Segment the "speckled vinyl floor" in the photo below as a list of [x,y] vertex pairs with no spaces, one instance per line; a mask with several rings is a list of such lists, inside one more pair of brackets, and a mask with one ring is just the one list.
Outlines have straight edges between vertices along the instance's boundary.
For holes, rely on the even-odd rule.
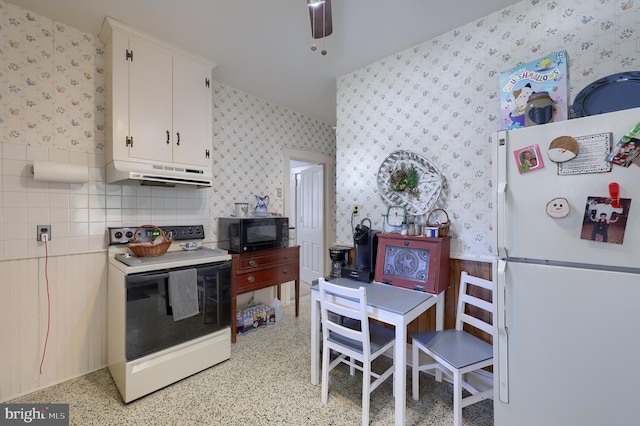
[[[70,425],[315,425],[361,425],[361,373],[351,377],[345,365],[332,370],[328,405],[321,404],[321,386],[310,384],[310,299],[308,294],[301,298],[300,317],[294,318],[294,304],[286,306],[284,318],[279,322],[239,336],[232,348],[231,359],[128,404],[124,404],[107,368],[10,401],[12,403],[70,403]],[[406,425],[452,425],[452,386],[447,383],[438,383],[427,375],[421,376],[421,399],[415,402],[411,397],[410,381],[411,369],[408,367]],[[393,425],[394,409],[391,378],[371,394],[370,425]],[[493,425],[493,401],[487,400],[463,409],[463,426]]]

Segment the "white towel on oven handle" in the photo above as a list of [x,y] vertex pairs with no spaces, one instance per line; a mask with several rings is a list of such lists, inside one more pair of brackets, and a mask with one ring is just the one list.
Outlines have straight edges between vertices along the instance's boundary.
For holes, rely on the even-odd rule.
[[174,321],[176,321],[191,317],[199,313],[197,282],[197,273],[196,269],[184,269],[186,270],[170,271],[169,276],[168,288],[169,292],[169,300],[173,313]]

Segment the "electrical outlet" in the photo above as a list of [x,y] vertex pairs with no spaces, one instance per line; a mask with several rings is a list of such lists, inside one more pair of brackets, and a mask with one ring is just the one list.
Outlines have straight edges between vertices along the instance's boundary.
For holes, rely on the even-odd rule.
[[354,216],[358,216],[360,213],[362,209],[362,206],[356,204],[356,205],[353,206],[353,214]]
[[51,240],[51,225],[37,225],[37,241],[43,241],[42,236],[44,234],[46,234],[47,238],[47,242]]

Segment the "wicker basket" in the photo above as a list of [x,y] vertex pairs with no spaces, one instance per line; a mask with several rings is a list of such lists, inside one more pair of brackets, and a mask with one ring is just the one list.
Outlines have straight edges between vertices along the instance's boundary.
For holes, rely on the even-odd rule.
[[161,228],[153,225],[142,225],[135,230],[133,243],[138,243],[137,236],[139,231],[143,228],[154,228],[158,230],[163,238],[163,242],[162,243],[145,246],[128,244],[127,247],[138,257],[146,257],[159,256],[165,254],[172,243]]
[[[426,222],[428,227],[434,227],[438,228],[438,236],[441,237],[448,236],[450,225],[450,220],[447,212],[443,209],[435,209],[430,212]],[[446,222],[442,223],[436,222],[431,222],[431,217],[434,213],[439,211],[443,212],[446,217]]]

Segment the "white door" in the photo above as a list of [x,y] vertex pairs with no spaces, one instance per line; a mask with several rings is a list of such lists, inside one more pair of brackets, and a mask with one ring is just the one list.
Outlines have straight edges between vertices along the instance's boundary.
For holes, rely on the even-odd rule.
[[297,213],[296,226],[297,243],[300,247],[300,279],[309,284],[314,280],[323,275],[324,244],[323,225],[324,198],[323,177],[323,165],[314,165],[300,172],[296,193],[296,209]]

